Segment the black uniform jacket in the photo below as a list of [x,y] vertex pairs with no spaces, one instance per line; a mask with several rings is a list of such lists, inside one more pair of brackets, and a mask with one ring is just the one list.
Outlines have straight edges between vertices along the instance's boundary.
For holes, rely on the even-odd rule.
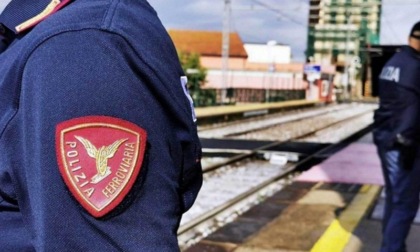
[[415,50],[408,46],[403,46],[401,51],[392,57],[386,64],[383,69],[379,78],[379,88],[380,106],[375,113],[375,129],[374,133],[376,143],[391,147],[397,142],[408,145],[418,145],[420,138],[420,54]]

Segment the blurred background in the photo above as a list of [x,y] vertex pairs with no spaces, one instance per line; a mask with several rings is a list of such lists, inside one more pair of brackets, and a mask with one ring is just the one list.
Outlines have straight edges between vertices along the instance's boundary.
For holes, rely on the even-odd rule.
[[300,99],[338,100],[343,101],[377,96],[376,77],[384,62],[402,45],[407,43],[408,34],[413,24],[419,20],[420,1],[416,0],[221,0],[172,1],[150,0],[175,43],[190,81],[189,88],[197,106],[258,102],[267,102]]

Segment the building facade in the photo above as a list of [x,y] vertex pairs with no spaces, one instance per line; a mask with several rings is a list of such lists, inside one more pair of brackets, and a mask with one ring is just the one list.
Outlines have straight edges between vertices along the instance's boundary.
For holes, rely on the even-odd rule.
[[381,5],[381,0],[310,0],[310,7],[308,33],[307,48],[306,54],[308,61],[327,64],[336,64],[343,72],[343,68],[351,64],[355,61],[359,61],[363,63],[365,59],[365,54],[364,49],[370,44],[379,44]]
[[305,99],[308,86],[307,82],[303,78],[303,63],[291,63],[291,51],[290,47],[286,45],[269,44],[244,44],[237,33],[230,33],[230,46],[228,64],[227,81],[226,86],[223,86],[222,51],[222,32],[214,31],[168,30],[178,51],[188,53],[195,53],[200,55],[200,61],[202,66],[207,69],[207,77],[202,88],[215,90],[217,93],[217,102],[222,103],[222,90],[227,90],[227,98],[232,102],[260,102]]
[[292,51],[290,45],[283,45],[279,44],[275,41],[270,41],[266,44],[250,43],[244,43],[244,47],[248,55],[248,62],[253,63],[270,64],[288,64],[292,62]]

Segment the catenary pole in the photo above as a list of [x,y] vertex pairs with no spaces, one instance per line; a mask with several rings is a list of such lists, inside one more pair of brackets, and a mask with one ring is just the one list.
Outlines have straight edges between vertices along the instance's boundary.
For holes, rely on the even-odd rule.
[[222,84],[221,97],[221,101],[223,104],[226,103],[226,99],[228,84],[228,75],[229,65],[230,35],[230,31],[231,9],[231,0],[224,0],[224,11],[223,26],[222,49]]

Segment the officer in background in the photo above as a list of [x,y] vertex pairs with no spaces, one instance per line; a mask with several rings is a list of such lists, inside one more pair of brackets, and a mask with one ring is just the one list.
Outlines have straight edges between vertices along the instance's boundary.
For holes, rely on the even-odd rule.
[[178,251],[177,231],[182,213],[189,209],[196,197],[202,182],[200,159],[201,149],[197,134],[194,114],[185,89],[185,78],[173,44],[153,9],[146,0],[11,0],[0,16],[0,251]]
[[400,52],[396,54],[386,63],[379,77],[379,88],[380,108],[375,112],[374,121],[375,119],[374,139],[382,165],[385,181],[386,201],[383,222],[383,238],[381,252],[400,251],[406,251],[405,241],[419,206],[420,178],[420,158],[419,154],[420,134],[420,21],[413,26],[410,33],[408,46],[403,46]]

